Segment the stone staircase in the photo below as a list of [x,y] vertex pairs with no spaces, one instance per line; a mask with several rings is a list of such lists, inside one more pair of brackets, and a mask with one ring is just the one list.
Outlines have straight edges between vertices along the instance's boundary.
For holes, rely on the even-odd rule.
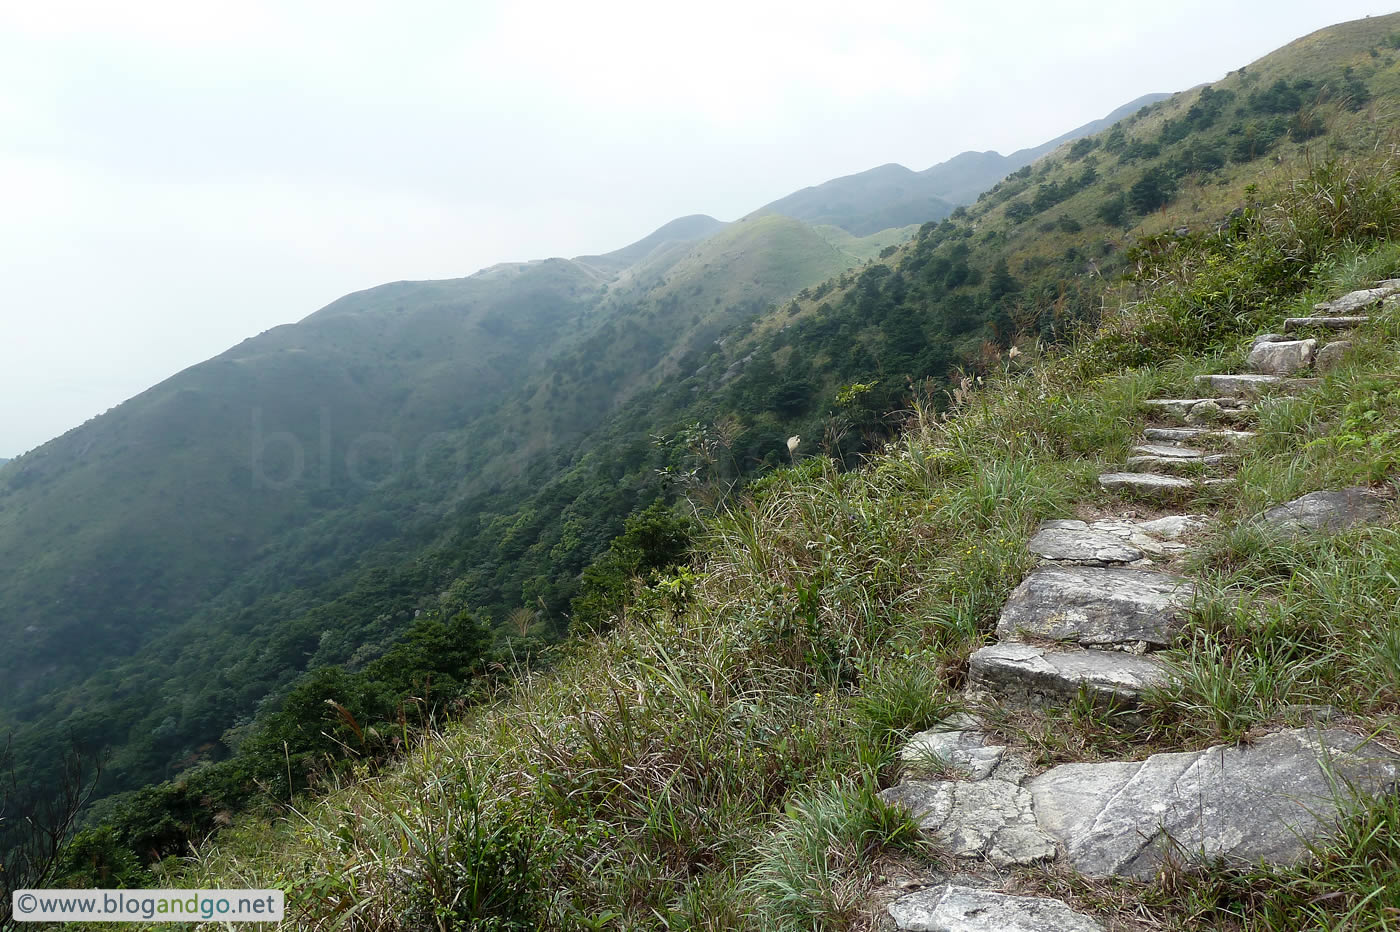
[[[992,741],[972,716],[963,714],[911,739],[901,751],[905,773],[882,797],[911,811],[923,831],[958,866],[888,903],[885,928],[953,932],[1103,932],[1102,923],[1053,898],[1013,896],[999,889],[1009,868],[1061,861],[1086,877],[1152,879],[1166,863],[1294,864],[1308,857],[1307,842],[1336,821],[1339,803],[1336,786],[1376,795],[1400,781],[1400,755],[1338,727],[1277,730],[1245,746],[1228,745],[1105,763],[1066,764],[1035,774],[1022,750]],[[1006,599],[996,626],[997,641],[970,655],[966,706],[975,713],[990,706],[1029,708],[1083,701],[1131,716],[1147,690],[1166,683],[1169,673],[1157,653],[1172,644],[1187,622],[1196,587],[1175,570],[1180,557],[1209,520],[1201,514],[1180,513],[1145,519],[1130,511],[1117,518],[1044,521],[1027,545],[1040,562]],[[1248,442],[1256,402],[1272,394],[1303,392],[1340,359],[1352,341],[1329,337],[1362,324],[1376,303],[1400,301],[1400,279],[1314,306],[1318,316],[1285,320],[1285,335],[1260,335],[1248,354],[1249,373],[1199,376],[1199,397],[1149,400],[1150,423],[1120,471],[1098,477],[1103,491],[1157,502],[1178,503],[1232,478],[1227,474]],[[1255,520],[1299,532],[1327,532],[1384,518],[1388,504],[1364,488],[1316,492],[1270,509]]]

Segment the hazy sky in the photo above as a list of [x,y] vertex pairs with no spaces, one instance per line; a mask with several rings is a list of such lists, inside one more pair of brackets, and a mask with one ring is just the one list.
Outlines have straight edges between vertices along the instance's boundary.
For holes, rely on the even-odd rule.
[[617,249],[678,215],[701,212],[729,220],[798,188],[895,160],[919,170],[966,149],[1013,150],[1052,138],[1147,92],[1172,91],[1209,81],[1319,27],[1389,9],[1352,0],[1146,3],[1030,2],[717,2],[305,3],[201,0],[7,0],[0,10],[0,456],[15,456],[253,333],[303,317],[346,292],[395,279],[459,277],[495,262]]

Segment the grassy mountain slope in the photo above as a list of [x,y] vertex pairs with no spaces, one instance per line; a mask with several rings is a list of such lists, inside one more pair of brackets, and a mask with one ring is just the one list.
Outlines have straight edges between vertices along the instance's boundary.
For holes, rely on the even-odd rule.
[[[1308,312],[1314,302],[1400,273],[1400,175],[1389,161],[1371,158],[1331,164],[1257,193],[1236,224],[1146,256],[1135,279],[1102,293],[1112,309],[1074,349],[1042,354],[1031,340],[960,392],[950,420],[919,404],[902,437],[860,470],[842,471],[820,454],[762,479],[710,525],[694,564],[640,591],[608,636],[581,643],[556,672],[524,679],[507,697],[428,739],[393,770],[337,789],[289,818],[244,824],[213,839],[174,884],[196,886],[259,882],[284,884],[305,928],[346,919],[390,930],[439,921],[536,928],[865,929],[877,878],[919,877],[943,863],[907,820],[874,797],[898,772],[901,741],[958,709],[967,656],[989,636],[1007,594],[1032,563],[1024,545],[1039,521],[1103,507],[1095,477],[1128,450],[1147,397],[1182,397],[1197,373],[1239,363],[1259,325]],[[1150,698],[1146,717],[1116,717],[1083,705],[1049,706],[995,723],[1000,737],[1029,751],[1037,767],[1203,747],[1298,721],[1299,711],[1326,703],[1336,721],[1365,733],[1395,734],[1400,714],[1393,576],[1400,540],[1391,524],[1326,538],[1275,538],[1237,526],[1265,507],[1313,489],[1400,480],[1393,436],[1400,430],[1400,320],[1394,307],[1371,323],[1343,364],[1301,395],[1262,406],[1235,485],[1207,489],[1186,505],[1220,520],[1192,563],[1207,593],[1173,653],[1178,682]],[[1400,903],[1393,867],[1400,855],[1400,814],[1392,796],[1357,805],[1308,864],[1275,873],[1242,867],[1176,868],[1148,882],[1090,883],[1065,870],[1024,870],[1011,878],[1021,891],[1063,897],[1120,929],[1389,929]],[[1236,592],[1245,583],[1267,596],[1241,615]]]
[[958,206],[970,202],[1001,179],[1064,143],[1099,131],[1166,95],[1152,94],[1126,104],[1104,118],[1085,125],[1039,146],[1018,150],[1005,157],[996,152],[966,152],[919,172],[892,163],[809,187],[764,206],[751,217],[777,213],[812,223],[834,225],[859,236],[889,228],[940,220]]

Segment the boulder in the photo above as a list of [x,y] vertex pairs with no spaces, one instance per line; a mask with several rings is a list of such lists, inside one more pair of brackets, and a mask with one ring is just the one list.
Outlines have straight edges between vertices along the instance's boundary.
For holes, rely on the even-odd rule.
[[1260,519],[1272,526],[1297,530],[1340,531],[1358,524],[1376,522],[1385,515],[1387,499],[1365,488],[1349,488],[1340,490],[1312,492],[1282,505],[1267,509]]
[[1247,358],[1247,365],[1256,372],[1277,376],[1288,376],[1312,364],[1317,346],[1317,340],[1313,339],[1290,341],[1272,341],[1256,343]]
[[1012,640],[1022,634],[1047,639],[1101,647],[1134,647],[1143,643],[1158,647],[1167,647],[1183,622],[1185,611],[1194,596],[1194,585],[1180,577],[1151,570],[1132,568],[1045,566],[1032,571],[1012,593],[1003,607],[996,630],[1001,640]]
[[1352,347],[1352,340],[1337,340],[1326,344],[1317,353],[1314,362],[1315,369],[1320,372],[1326,372],[1340,364],[1345,354]]
[[1015,896],[963,886],[949,885],[928,888],[899,898],[888,906],[888,912],[898,930],[910,932],[1104,932],[1104,926],[1086,915],[1075,911],[1061,901],[1047,898]]
[[1308,857],[1307,842],[1333,823],[1344,810],[1345,800],[1338,800],[1338,786],[1369,795],[1388,791],[1400,773],[1400,758],[1343,730],[1294,729],[1271,734],[1248,746],[1217,746],[1201,751],[1152,755],[1144,761],[1061,765],[1029,781],[1039,825],[1062,845],[1073,868],[1092,878],[1120,876],[1151,880],[1166,859],[1208,863],[1220,858],[1237,865],[1290,866]]

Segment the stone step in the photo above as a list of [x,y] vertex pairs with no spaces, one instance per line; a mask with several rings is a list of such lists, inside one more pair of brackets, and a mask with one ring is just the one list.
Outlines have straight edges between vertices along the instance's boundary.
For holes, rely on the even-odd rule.
[[1188,478],[1149,472],[1118,472],[1103,474],[1098,477],[1098,484],[1106,491],[1121,492],[1142,498],[1164,501],[1170,501],[1204,489],[1234,482],[1233,478]]
[[1011,594],[998,616],[997,635],[1005,642],[1026,636],[1093,647],[1166,647],[1179,631],[1194,595],[1194,584],[1177,576],[1148,569],[1132,568],[1045,565],[1032,571]]
[[1194,427],[1188,428],[1172,428],[1150,427],[1144,430],[1143,435],[1148,441],[1190,442],[1204,440],[1219,440],[1234,444],[1243,442],[1257,436],[1256,432],[1222,429],[1215,429]]
[[1388,791],[1400,776],[1400,756],[1341,729],[1316,730],[1309,728],[1275,732],[1244,746],[1215,746],[1202,751],[1156,754],[1142,761],[1060,765],[1028,781],[1038,827],[1062,845],[1070,865],[1089,878],[1130,877],[1150,881],[1166,862],[1214,863],[1221,860],[1240,866],[1292,866],[1310,857],[1307,844],[1345,813],[1350,791],[1366,796]]
[[1130,451],[1131,455],[1144,456],[1151,456],[1170,459],[1195,460],[1201,460],[1207,455],[1205,450],[1188,446],[1180,443],[1149,443],[1133,446]]
[[1045,560],[1099,565],[1132,563],[1144,559],[1145,553],[1120,537],[1103,531],[1090,529],[1084,521],[1055,521],[1043,523],[1027,544],[1029,551]]
[[1339,317],[1317,317],[1287,318],[1284,323],[1284,333],[1291,333],[1296,331],[1316,328],[1332,330],[1344,330],[1357,328],[1368,322],[1371,318],[1367,316],[1343,316]]
[[1289,340],[1284,336],[1273,334],[1265,334],[1256,338],[1247,358],[1247,364],[1254,372],[1277,376],[1289,376],[1313,364],[1318,344],[1317,339]]
[[1247,402],[1242,398],[1221,397],[1217,398],[1149,399],[1143,403],[1155,414],[1173,419],[1179,423],[1192,424],[1209,424],[1217,422],[1236,423],[1247,420],[1252,416],[1252,410]]
[[1140,521],[1124,517],[1108,517],[1090,523],[1079,520],[1049,520],[1042,523],[1028,545],[1028,550],[1047,561],[1094,565],[1132,564],[1149,557],[1173,557],[1187,549],[1183,538],[1205,526],[1207,521],[1203,516],[1184,514]]
[[1100,475],[1097,480],[1102,488],[1109,491],[1126,491],[1140,496],[1161,499],[1170,499],[1183,496],[1197,489],[1199,484],[1196,480],[1180,477],[1144,472],[1120,472]]
[[1015,642],[1003,642],[982,648],[970,656],[968,673],[969,683],[974,692],[981,691],[1021,705],[1037,706],[1047,701],[1060,705],[1074,700],[1086,689],[1101,706],[1136,707],[1143,692],[1153,686],[1166,684],[1167,676],[1162,663],[1155,658],[1135,655],[1120,651],[1073,649],[1062,650]]
[[1336,315],[1346,315],[1367,308],[1400,291],[1400,285],[1395,279],[1377,283],[1376,287],[1354,291],[1332,300],[1314,304],[1314,310],[1321,314]]
[[1210,374],[1197,376],[1194,383],[1219,396],[1243,399],[1255,399],[1274,388],[1292,388],[1297,380],[1287,380],[1279,376],[1260,374]]
[[1168,457],[1152,455],[1135,455],[1127,458],[1125,464],[1127,472],[1148,473],[1158,472],[1168,474],[1184,473],[1191,476],[1203,466],[1219,466],[1228,462],[1229,458],[1221,453],[1194,458]]
[[897,898],[886,909],[899,932],[1104,932],[1105,927],[1091,917],[1076,911],[1060,900],[1042,897],[1014,896],[990,890],[949,884],[926,888]]

